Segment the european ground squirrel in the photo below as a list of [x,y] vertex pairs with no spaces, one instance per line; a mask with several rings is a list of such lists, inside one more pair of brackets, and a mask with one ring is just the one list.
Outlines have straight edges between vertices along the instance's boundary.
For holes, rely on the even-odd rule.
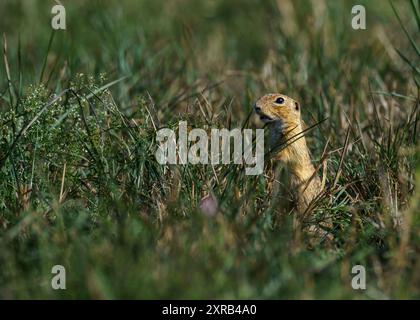
[[309,152],[303,132],[300,108],[300,104],[296,101],[289,97],[281,94],[267,94],[259,99],[254,106],[255,111],[270,130],[270,144],[271,148],[281,147],[275,154],[274,159],[279,160],[286,165],[291,174],[291,186],[295,194],[296,200],[296,206],[299,213],[304,213],[312,201],[321,191],[321,183],[319,178],[311,161]]

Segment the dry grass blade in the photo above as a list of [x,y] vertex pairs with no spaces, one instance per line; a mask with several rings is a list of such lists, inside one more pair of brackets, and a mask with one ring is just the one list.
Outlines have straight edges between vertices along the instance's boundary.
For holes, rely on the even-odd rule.
[[339,166],[333,181],[332,188],[333,189],[336,187],[338,180],[341,174],[343,162],[344,162],[345,155],[346,155],[349,143],[350,130],[350,126],[347,130],[346,136],[344,144],[340,158]]

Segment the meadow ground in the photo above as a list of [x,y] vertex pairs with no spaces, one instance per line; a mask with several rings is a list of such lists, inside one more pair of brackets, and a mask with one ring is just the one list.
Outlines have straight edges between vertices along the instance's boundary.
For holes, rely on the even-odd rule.
[[[0,29],[3,39],[0,75],[0,298],[354,298],[359,299],[420,298],[420,191],[416,186],[420,181],[419,142],[420,10],[418,1],[356,1],[366,7],[367,30],[352,30],[351,23],[353,1],[314,0],[148,1],[65,1],[67,30],[52,31],[51,24],[53,1],[20,1],[4,0],[0,2]],[[332,217],[334,240],[330,247],[320,243],[309,244],[305,235],[293,230],[294,213],[288,211],[287,173],[281,165],[267,161],[264,175],[246,176],[241,165],[160,165],[155,161],[156,127],[176,127],[180,120],[187,120],[190,126],[212,128],[262,128],[261,122],[251,113],[254,100],[268,92],[281,92],[299,100],[308,127],[325,119],[306,135],[315,163],[324,169],[329,188],[310,213],[314,223]],[[200,199],[211,191],[219,201],[220,212],[213,218],[203,216],[197,209]],[[51,267],[62,264],[66,269],[66,290],[51,289]],[[352,266],[361,265],[366,268],[366,290],[352,290]]]

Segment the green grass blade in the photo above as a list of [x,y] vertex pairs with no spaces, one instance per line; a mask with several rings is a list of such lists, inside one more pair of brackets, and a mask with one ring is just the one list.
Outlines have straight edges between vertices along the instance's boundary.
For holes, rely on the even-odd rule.
[[399,23],[403,30],[405,34],[409,40],[413,48],[419,57],[420,57],[420,50],[417,46],[413,39],[410,35],[402,22],[402,21],[392,1],[390,1],[391,6],[399,22]]
[[[414,13],[417,24],[419,30],[420,32],[420,14],[415,5],[414,0],[410,0],[410,3]],[[419,4],[420,6],[420,2],[419,0]]]

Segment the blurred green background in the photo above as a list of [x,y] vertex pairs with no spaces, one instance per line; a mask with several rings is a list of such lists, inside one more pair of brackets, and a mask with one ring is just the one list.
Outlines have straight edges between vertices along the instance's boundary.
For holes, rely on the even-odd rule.
[[[144,298],[230,298],[371,299],[420,297],[420,245],[419,192],[416,187],[420,172],[418,139],[419,99],[419,51],[420,9],[417,1],[256,0],[206,1],[183,0],[163,1],[61,1],[66,10],[66,30],[52,31],[51,24],[53,1],[28,0],[0,2],[0,30],[4,39],[0,72],[0,298],[83,298],[87,299]],[[281,92],[301,102],[303,116],[308,126],[328,118],[308,134],[307,138],[316,163],[326,150],[325,171],[327,182],[336,186],[317,203],[312,216],[316,222],[332,216],[334,244],[312,243],[293,228],[293,213],[288,206],[287,172],[278,164],[267,162],[264,176],[246,177],[238,166],[161,166],[154,160],[154,124],[175,128],[179,120],[187,120],[192,127],[262,127],[256,118],[250,115],[254,100],[269,92]],[[221,207],[215,218],[204,217],[197,208],[201,197],[213,192]],[[359,291],[351,289],[351,267],[357,263],[367,267],[367,290]],[[58,264],[67,267],[67,290],[51,290],[52,266]],[[351,8],[358,3],[366,7],[367,30],[351,29]],[[350,143],[344,149],[347,131]],[[61,92],[64,96],[50,104]]]

